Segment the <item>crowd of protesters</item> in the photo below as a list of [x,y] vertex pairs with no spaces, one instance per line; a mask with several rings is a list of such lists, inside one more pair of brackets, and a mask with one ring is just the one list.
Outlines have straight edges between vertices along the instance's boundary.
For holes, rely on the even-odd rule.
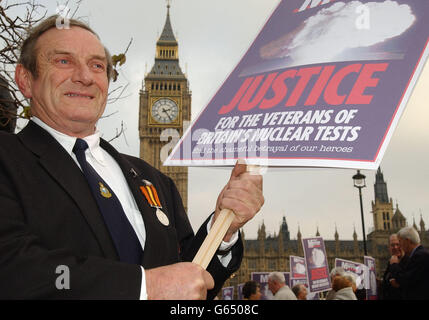
[[[389,252],[391,257],[388,262],[382,279],[378,283],[377,300],[429,300],[429,250],[425,249],[421,244],[418,232],[412,227],[404,227],[398,233],[390,235],[389,240]],[[319,298],[326,300],[365,300],[365,289],[357,289],[356,280],[356,275],[350,272],[346,272],[342,267],[337,267],[331,270],[330,274],[332,289],[320,295]],[[268,277],[268,287],[272,294],[274,300],[307,300],[308,293],[306,285],[301,283],[296,285],[291,288],[286,284],[284,274],[280,272],[271,272]],[[259,300],[262,296],[259,283],[255,281],[247,281],[243,287],[243,296],[245,300]]]

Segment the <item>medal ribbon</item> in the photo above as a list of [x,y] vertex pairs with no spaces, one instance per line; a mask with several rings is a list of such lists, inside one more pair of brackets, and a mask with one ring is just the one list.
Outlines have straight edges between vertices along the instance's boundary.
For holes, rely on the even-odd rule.
[[140,186],[140,188],[143,194],[151,207],[162,208],[162,206],[158,196],[157,192],[155,188],[152,184],[147,184],[144,186]]

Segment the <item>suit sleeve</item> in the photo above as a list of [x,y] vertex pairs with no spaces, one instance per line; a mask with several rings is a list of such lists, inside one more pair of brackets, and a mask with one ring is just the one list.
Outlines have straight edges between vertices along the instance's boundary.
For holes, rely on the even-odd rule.
[[[1,165],[0,168],[0,299],[138,299],[140,293],[141,271],[139,266],[126,264],[93,256],[77,256],[65,248],[49,248],[44,245],[42,239],[38,238],[27,222],[25,213],[21,205],[20,197],[16,191],[11,179]],[[60,230],[53,230],[53,232],[63,232]],[[54,209],[51,214],[56,214]]]
[[427,272],[428,265],[427,260],[423,254],[416,252],[407,264],[406,268],[396,263],[391,265],[392,278],[396,279],[400,286],[404,288],[409,287],[416,287],[422,279],[422,275]]
[[[180,195],[173,181],[170,178],[171,192],[174,199],[176,218],[176,227],[178,230],[180,246],[180,255],[182,261],[192,261],[201,246],[207,235],[207,224],[210,220],[209,216],[193,237],[192,229],[184,209]],[[243,255],[243,248],[241,236],[239,233],[239,238],[231,249],[232,254],[232,258],[227,267],[224,267],[216,255],[214,255],[206,270],[213,276],[215,283],[214,288],[208,292],[207,299],[213,299],[221,289],[224,283],[240,266]]]

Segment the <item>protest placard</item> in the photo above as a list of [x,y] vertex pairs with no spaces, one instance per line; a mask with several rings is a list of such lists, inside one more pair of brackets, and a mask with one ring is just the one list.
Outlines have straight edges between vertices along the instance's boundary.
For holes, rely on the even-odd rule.
[[356,262],[338,258],[336,258],[335,261],[335,267],[341,267],[346,271],[355,274],[356,278],[356,285],[357,289],[368,289],[370,285],[369,282],[369,276],[368,267],[365,265],[361,263]]
[[226,287],[222,288],[222,300],[233,300],[234,291],[234,287],[232,286],[228,286],[230,287]]
[[376,300],[377,298],[377,290],[376,269],[376,263],[375,258],[368,256],[364,256],[364,264],[368,267],[369,279],[369,287],[366,291],[366,294],[367,300]]
[[326,251],[323,239],[322,237],[317,237],[313,238],[308,238],[302,239],[304,253],[306,264],[306,268],[308,288],[311,293],[320,292],[330,290],[331,286],[331,282],[329,274],[329,270]]
[[282,0],[239,63],[186,132],[163,165],[200,166],[217,166],[232,165],[240,158],[245,158],[250,163],[269,166],[304,166],[376,169],[379,165],[390,139],[422,70],[429,53],[428,40],[429,0]]

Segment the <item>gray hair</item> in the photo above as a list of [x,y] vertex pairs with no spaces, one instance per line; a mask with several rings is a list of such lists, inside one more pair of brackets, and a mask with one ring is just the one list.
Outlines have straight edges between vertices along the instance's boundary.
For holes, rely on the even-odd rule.
[[269,280],[280,283],[285,283],[285,277],[283,273],[279,272],[271,272],[268,276],[268,280]]
[[342,276],[346,273],[345,272],[344,268],[340,267],[336,267],[332,269],[330,273],[330,277],[333,278],[335,276]]
[[[41,21],[38,25],[28,30],[26,38],[22,43],[18,63],[22,64],[24,68],[31,72],[34,78],[38,78],[37,57],[37,41],[44,33],[51,29],[56,28],[58,19],[62,19],[62,17],[58,15],[53,15]],[[99,41],[100,39],[96,32],[88,26],[90,25],[75,19],[68,19],[69,25],[73,27],[80,27],[92,33]],[[109,82],[112,76],[113,68],[112,58],[107,48],[104,46],[107,62],[107,69],[106,71]]]
[[416,229],[413,227],[407,226],[409,227],[404,227],[398,232],[398,236],[403,239],[407,239],[411,241],[414,244],[420,244],[420,238],[418,233]]
[[356,285],[356,280],[357,278],[355,274],[350,272],[345,272],[343,275],[344,278],[348,280],[353,284]]

